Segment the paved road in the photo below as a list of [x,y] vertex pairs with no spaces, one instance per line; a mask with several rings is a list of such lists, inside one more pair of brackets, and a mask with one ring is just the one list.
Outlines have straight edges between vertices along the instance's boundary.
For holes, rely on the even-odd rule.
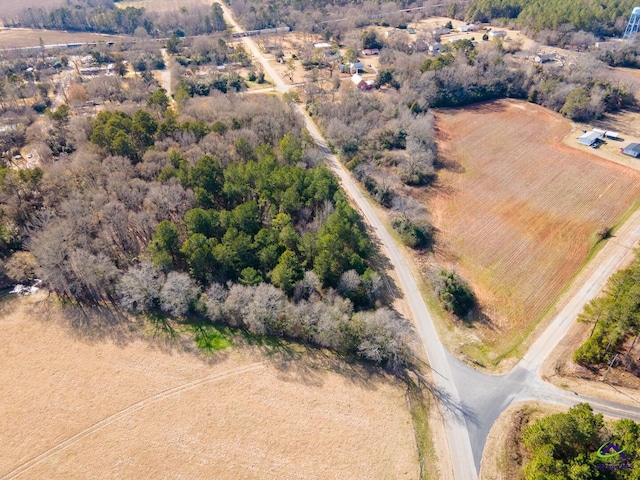
[[[298,106],[307,128],[321,150],[325,153],[330,167],[340,179],[342,186],[377,236],[398,277],[401,289],[406,298],[425,349],[444,416],[449,454],[453,461],[455,478],[461,480],[473,480],[477,478],[487,436],[494,422],[505,409],[514,402],[537,400],[569,406],[588,401],[595,410],[615,418],[631,418],[640,421],[640,409],[567,392],[543,381],[538,373],[542,364],[575,321],[583,306],[601,290],[609,276],[623,266],[632,254],[631,250],[640,238],[640,211],[635,213],[592,261],[593,271],[577,294],[569,300],[515,368],[507,374],[498,376],[481,373],[464,364],[445,350],[437,335],[433,322],[408,263],[379,218],[348,172],[331,152],[315,124],[302,107]],[[242,37],[253,56],[263,65],[266,73],[273,79],[276,90],[286,93],[290,88],[274,70],[250,37]],[[221,5],[227,19],[238,31],[242,31],[225,5]]]

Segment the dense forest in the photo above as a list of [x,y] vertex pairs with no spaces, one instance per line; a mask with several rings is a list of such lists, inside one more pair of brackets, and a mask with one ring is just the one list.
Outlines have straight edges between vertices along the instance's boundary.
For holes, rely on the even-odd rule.
[[605,424],[602,414],[594,414],[590,404],[583,403],[570,408],[568,412],[555,414],[538,419],[524,430],[522,439],[527,451],[524,468],[524,477],[529,480],[617,479],[636,479],[640,474],[640,465],[637,461],[640,450],[640,425],[628,419],[624,419]]
[[501,19],[514,19],[519,27],[525,27],[537,32],[544,30],[557,30],[562,24],[568,24],[579,30],[593,33],[598,36],[620,35],[626,26],[626,22],[633,8],[637,4],[629,0],[620,1],[614,0],[591,1],[559,0],[474,0],[466,11],[465,18],[469,21],[479,21],[484,22]]

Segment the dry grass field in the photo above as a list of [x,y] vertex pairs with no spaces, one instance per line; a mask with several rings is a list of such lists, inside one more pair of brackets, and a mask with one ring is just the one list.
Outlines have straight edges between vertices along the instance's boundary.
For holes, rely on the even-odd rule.
[[[115,41],[119,38],[118,36],[81,32],[72,32],[49,30],[42,30],[22,28],[0,28],[0,49],[39,46],[41,38],[45,45],[82,42],[100,42]],[[68,51],[72,53],[73,49]]]
[[0,443],[0,478],[49,479],[91,478],[96,479],[164,478],[285,479],[417,479],[418,465],[414,433],[403,387],[396,382],[356,366],[305,358],[289,362],[252,350],[233,348],[208,358],[152,338],[142,339],[127,326],[104,328],[98,335],[85,328],[70,328],[69,313],[40,297],[14,299],[1,305],[0,326],[3,341],[0,345]]
[[437,259],[439,263],[456,268],[463,277],[469,280],[482,305],[482,315],[477,318],[467,343],[461,350],[485,362],[498,360],[518,346],[584,263],[595,244],[599,232],[613,227],[640,197],[640,173],[567,146],[561,141],[571,129],[570,122],[559,115],[532,104],[515,101],[499,101],[466,108],[441,110],[436,113],[436,129],[440,155],[446,167],[439,172],[437,183],[428,200],[437,234]]
[[22,0],[18,2],[9,0],[0,0],[0,17],[5,16],[10,16],[18,13],[27,8],[55,8],[66,4],[65,0]]

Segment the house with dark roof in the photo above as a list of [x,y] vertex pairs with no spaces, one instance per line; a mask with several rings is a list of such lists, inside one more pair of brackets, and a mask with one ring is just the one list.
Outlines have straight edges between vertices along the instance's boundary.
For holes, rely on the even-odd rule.
[[631,143],[625,147],[621,148],[621,153],[637,158],[640,157],[640,143]]

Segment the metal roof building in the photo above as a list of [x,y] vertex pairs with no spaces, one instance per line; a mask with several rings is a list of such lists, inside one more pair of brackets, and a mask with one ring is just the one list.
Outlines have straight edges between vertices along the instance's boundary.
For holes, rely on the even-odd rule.
[[640,144],[638,143],[632,143],[621,149],[622,153],[636,158],[640,157]]
[[592,146],[597,143],[604,136],[603,133],[598,132],[594,131],[589,131],[578,137],[578,142],[583,145]]

